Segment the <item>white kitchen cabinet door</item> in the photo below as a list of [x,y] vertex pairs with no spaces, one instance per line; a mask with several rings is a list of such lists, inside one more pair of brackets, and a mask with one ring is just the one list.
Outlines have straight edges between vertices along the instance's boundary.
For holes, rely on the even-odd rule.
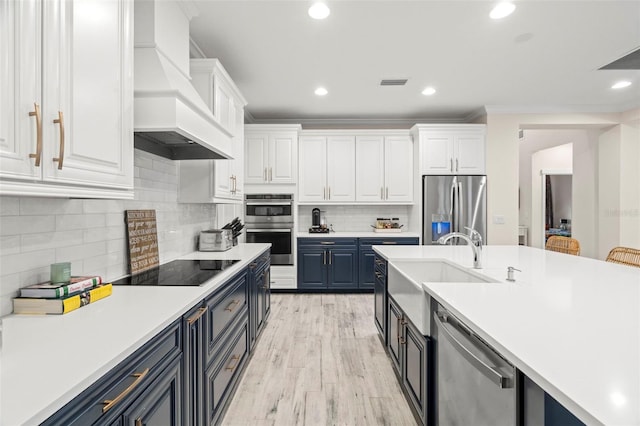
[[454,142],[454,154],[455,160],[454,169],[456,174],[468,175],[472,175],[476,174],[480,175],[485,174],[485,143],[483,134],[456,135]]
[[245,165],[244,156],[245,149],[244,138],[244,106],[236,105],[235,119],[236,121],[236,127],[232,141],[232,153],[234,157],[231,168],[231,171],[233,179],[233,197],[239,201],[243,201],[244,195],[244,178],[245,174],[244,169]]
[[326,163],[327,161],[327,200],[333,202],[355,202],[355,136],[329,136],[327,139]]
[[421,135],[420,140],[420,150],[422,155],[421,162],[421,174],[441,175],[445,175],[454,173],[453,154],[454,156],[453,147],[454,135],[445,133],[443,134],[435,134]]
[[269,147],[269,137],[268,133],[247,133],[245,137],[245,183],[250,184],[259,184],[267,182]]
[[327,200],[327,143],[325,137],[315,136],[301,137],[299,141],[299,156],[300,162],[298,188],[299,186],[299,201],[304,202],[322,202]]
[[385,165],[384,171],[385,181],[384,197],[386,202],[409,202],[413,201],[413,144],[410,136],[389,136],[385,137],[384,153]]
[[37,152],[37,123],[41,118],[41,70],[40,66],[41,46],[41,26],[35,23],[40,23],[40,2],[35,0],[15,1],[3,0],[0,6],[0,86],[0,177],[23,179],[39,179],[41,175],[41,167],[36,167],[35,160],[29,156]]
[[286,184],[295,183],[297,134],[288,132],[286,133],[277,133],[270,135],[269,140],[268,182],[276,184]]
[[[7,50],[17,60],[10,71],[2,67],[9,80],[20,78],[14,91],[3,92],[11,99],[2,101],[2,108],[15,103],[17,118],[9,128],[6,123],[11,121],[13,117],[3,118],[2,139],[9,135],[11,142],[2,142],[2,178],[12,178],[2,182],[2,193],[20,195],[71,196],[94,198],[133,198],[133,64],[132,1],[94,0],[73,1],[53,0],[41,2],[19,2],[3,1],[2,6],[8,13],[2,13],[2,18],[18,18],[8,30],[22,38],[24,17],[29,14],[32,19],[28,28],[34,33],[21,39],[13,37],[14,49],[29,49],[30,59],[11,49]],[[41,132],[41,144],[34,146],[38,131],[34,116],[23,110],[27,105],[40,102]],[[33,163],[30,172],[11,156],[17,154],[28,157]],[[33,122],[25,126],[22,121],[25,114]],[[40,87],[40,95],[26,89]],[[5,162],[9,172],[5,175]],[[33,72],[35,66],[41,73]]]
[[384,201],[385,173],[385,159],[384,136],[356,136],[355,147],[356,145],[356,196],[355,201],[360,202],[380,202]]

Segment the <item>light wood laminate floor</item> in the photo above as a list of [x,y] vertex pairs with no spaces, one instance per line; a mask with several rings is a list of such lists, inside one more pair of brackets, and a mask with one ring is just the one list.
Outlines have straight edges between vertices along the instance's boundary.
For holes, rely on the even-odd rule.
[[373,294],[272,294],[270,317],[223,421],[225,425],[417,425],[403,395],[387,355],[378,337],[373,318]]

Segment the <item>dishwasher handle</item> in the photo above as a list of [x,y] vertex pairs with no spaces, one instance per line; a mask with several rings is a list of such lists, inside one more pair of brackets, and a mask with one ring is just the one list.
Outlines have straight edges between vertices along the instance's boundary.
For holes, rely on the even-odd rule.
[[[434,312],[433,316],[437,326],[443,331],[443,334],[456,350],[471,364],[480,372],[498,386],[503,389],[513,387],[513,377],[506,376],[491,366],[475,355],[471,349],[465,345],[463,340],[458,338],[454,334],[455,327],[448,321],[448,316],[441,312]],[[487,350],[493,352],[489,347]]]

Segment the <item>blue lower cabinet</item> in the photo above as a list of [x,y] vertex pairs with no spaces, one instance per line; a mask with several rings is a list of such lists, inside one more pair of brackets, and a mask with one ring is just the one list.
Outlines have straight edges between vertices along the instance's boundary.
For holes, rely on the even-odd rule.
[[302,289],[317,290],[353,290],[358,288],[358,258],[357,239],[341,238],[299,238],[298,243],[298,287]]
[[375,267],[374,263],[375,257],[375,253],[372,248],[373,245],[418,245],[418,238],[412,237],[395,237],[393,238],[360,238],[358,246],[359,256],[359,281],[358,288],[363,289],[374,289],[375,275]]

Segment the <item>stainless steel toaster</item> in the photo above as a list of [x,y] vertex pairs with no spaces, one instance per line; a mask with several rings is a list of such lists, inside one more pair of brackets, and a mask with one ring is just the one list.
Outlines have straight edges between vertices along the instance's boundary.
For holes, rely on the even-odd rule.
[[212,229],[201,231],[199,237],[199,251],[225,251],[233,247],[233,238],[231,229]]

